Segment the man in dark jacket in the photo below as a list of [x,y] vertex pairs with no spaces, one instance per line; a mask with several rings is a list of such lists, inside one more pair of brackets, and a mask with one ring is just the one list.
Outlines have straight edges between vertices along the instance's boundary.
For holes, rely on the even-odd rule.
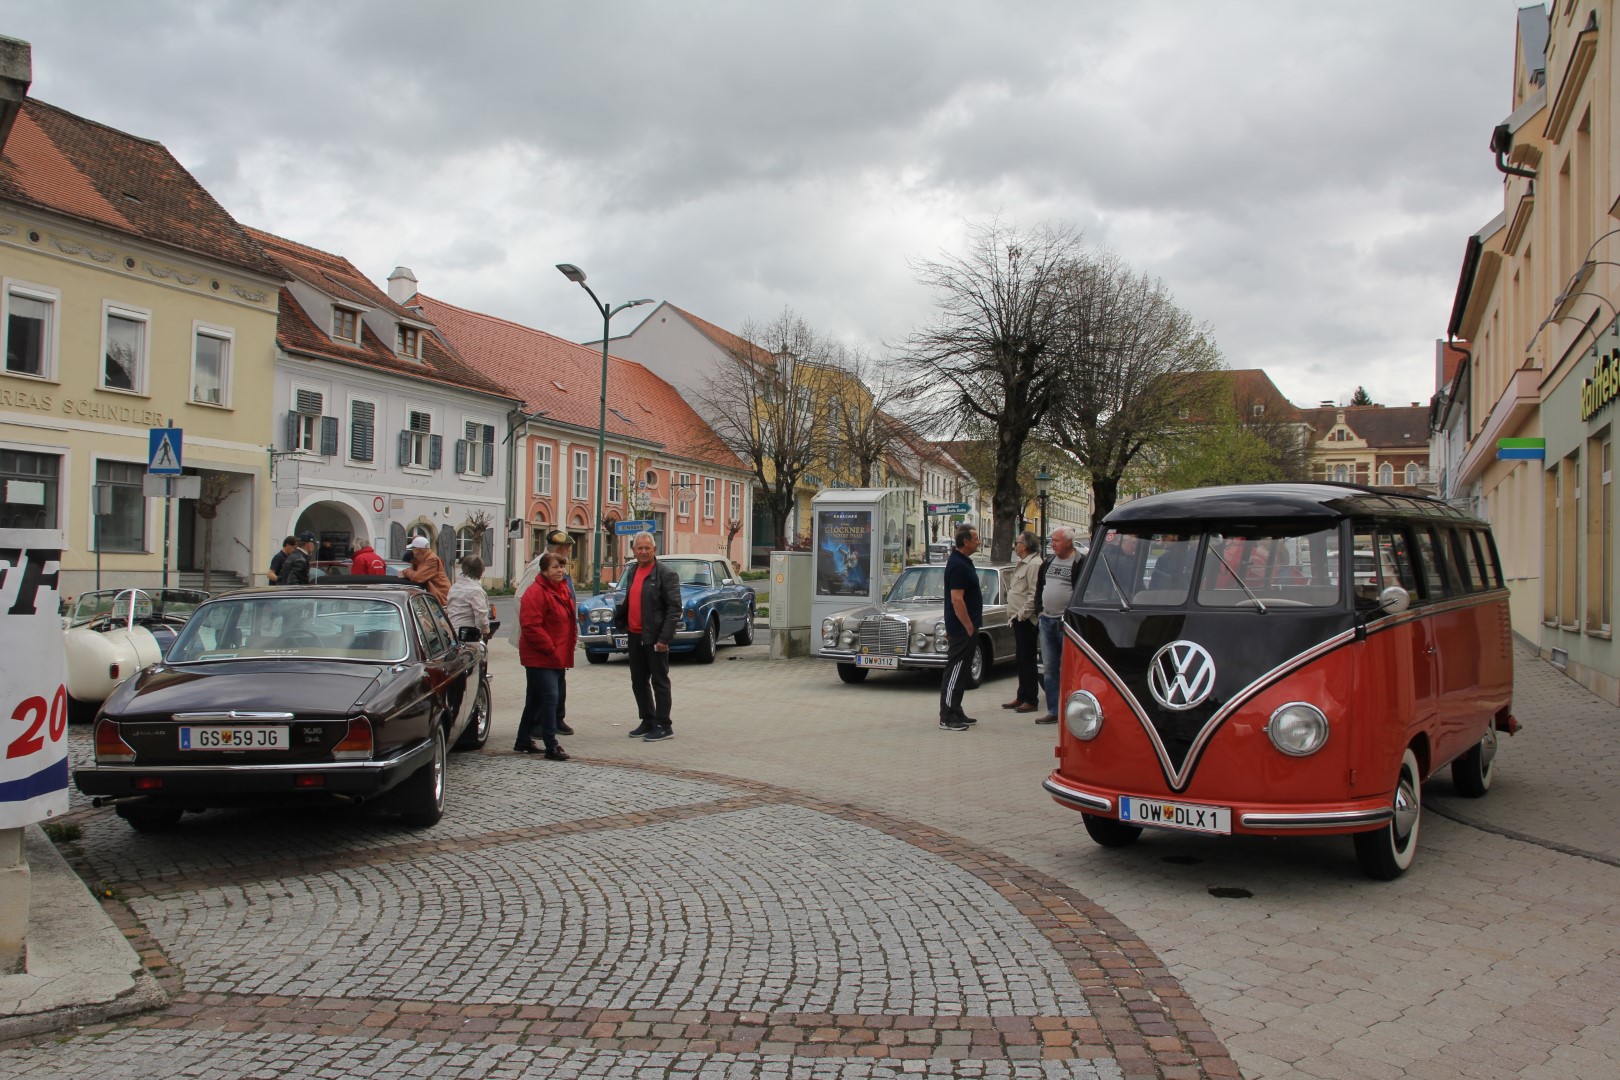
[[278,576],[278,583],[286,585],[307,585],[310,581],[310,559],[317,537],[311,532],[306,531],[298,534],[297,545],[282,563],[281,571]]
[[640,723],[629,736],[654,742],[671,737],[671,685],[669,675],[669,649],[682,615],[682,600],[678,573],[656,562],[654,536],[643,531],[633,538],[632,549],[635,559],[626,597],[615,609],[615,624],[627,632],[632,689],[636,699]]

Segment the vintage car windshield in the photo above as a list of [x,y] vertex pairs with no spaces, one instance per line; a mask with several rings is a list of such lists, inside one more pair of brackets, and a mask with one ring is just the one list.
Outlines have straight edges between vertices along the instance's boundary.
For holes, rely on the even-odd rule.
[[308,657],[370,661],[398,661],[409,657],[405,627],[399,607],[382,599],[339,597],[313,597],[290,594],[259,594],[218,600],[206,605],[189,621],[167,656],[168,663],[180,663],[267,658]]
[[907,567],[895,581],[885,599],[889,602],[919,600],[944,600],[944,567],[939,565]]
[[1199,607],[1262,609],[1335,606],[1340,603],[1340,546],[1337,525],[1316,521],[1291,520],[1265,524],[1217,523],[1202,532],[1159,530],[1145,524],[1131,529],[1109,528],[1093,555],[1079,606],[1128,607],[1183,606],[1191,600]]
[[[682,585],[709,586],[721,584],[715,579],[711,564],[708,560],[673,558],[660,558],[658,562],[676,572]],[[636,568],[633,562],[626,571],[619,584],[619,588],[627,589]]]
[[97,590],[80,594],[75,600],[69,615],[68,626],[78,626],[108,615],[121,622],[129,620],[133,603],[135,621],[152,618],[187,619],[210,595],[206,592],[191,589],[147,589]]

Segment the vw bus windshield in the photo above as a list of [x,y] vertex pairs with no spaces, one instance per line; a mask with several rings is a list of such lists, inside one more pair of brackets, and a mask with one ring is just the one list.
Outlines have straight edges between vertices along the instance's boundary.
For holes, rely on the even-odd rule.
[[1076,598],[1077,606],[1131,610],[1138,607],[1183,607],[1244,608],[1262,612],[1292,608],[1331,608],[1341,603],[1341,559],[1338,526],[1333,522],[1293,520],[1261,524],[1215,523],[1202,532],[1158,530],[1146,525],[1130,529],[1110,528],[1092,554],[1083,592]]

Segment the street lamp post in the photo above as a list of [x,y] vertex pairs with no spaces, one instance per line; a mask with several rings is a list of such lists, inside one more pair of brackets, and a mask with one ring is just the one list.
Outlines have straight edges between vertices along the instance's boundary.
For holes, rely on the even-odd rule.
[[557,264],[557,268],[567,279],[580,285],[587,293],[603,317],[601,384],[596,467],[597,473],[596,497],[593,524],[592,595],[601,593],[601,541],[606,471],[605,456],[605,424],[607,405],[609,358],[609,328],[612,317],[624,309],[654,302],[649,298],[627,301],[612,307],[599,299],[586,282],[586,273],[574,264]]
[[1043,465],[1040,471],[1035,477],[1040,515],[1040,525],[1041,529],[1039,546],[1041,558],[1044,558],[1047,539],[1047,508],[1052,478],[1047,471],[1047,467]]

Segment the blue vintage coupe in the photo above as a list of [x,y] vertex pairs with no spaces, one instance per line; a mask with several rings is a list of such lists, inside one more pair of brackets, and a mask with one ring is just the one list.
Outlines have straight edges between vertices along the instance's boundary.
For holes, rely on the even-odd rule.
[[[681,583],[683,615],[670,652],[694,652],[699,662],[712,663],[721,637],[730,637],[739,645],[752,644],[756,597],[753,588],[736,579],[725,560],[696,556],[660,557],[659,562],[677,572]],[[622,627],[616,632],[612,624],[614,608],[623,601],[634,566],[632,562],[613,590],[595,597],[582,596],[579,605],[581,632],[580,640],[589,663],[603,663],[611,652],[628,652],[627,639]]]

